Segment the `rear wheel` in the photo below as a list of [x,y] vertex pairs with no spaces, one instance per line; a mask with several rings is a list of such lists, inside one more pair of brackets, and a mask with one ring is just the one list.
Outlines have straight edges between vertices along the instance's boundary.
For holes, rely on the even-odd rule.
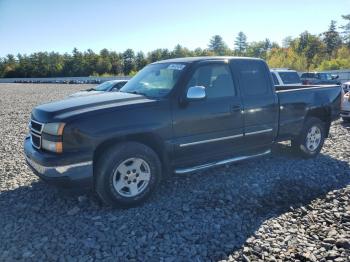
[[309,158],[314,157],[321,151],[325,138],[325,130],[324,123],[320,119],[316,118],[308,118],[306,121],[303,129],[299,136],[291,141],[292,147],[295,152],[299,155],[305,158]]
[[124,142],[116,145],[108,150],[101,156],[97,162],[95,186],[96,192],[105,204],[110,205],[117,206],[117,205],[126,207],[136,205],[142,203],[154,190],[160,181],[161,175],[161,166],[159,158],[153,150],[145,145],[134,142]]

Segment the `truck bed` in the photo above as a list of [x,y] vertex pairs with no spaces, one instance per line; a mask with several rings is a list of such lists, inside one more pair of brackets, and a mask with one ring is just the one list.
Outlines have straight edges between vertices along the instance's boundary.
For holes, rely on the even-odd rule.
[[313,85],[305,85],[303,86],[276,86],[276,91],[279,101],[279,106],[280,110],[279,117],[279,128],[277,140],[281,140],[288,139],[299,134],[302,128],[305,119],[311,111],[316,112],[319,116],[325,120],[333,120],[339,116],[339,107],[341,99],[341,87],[337,85],[329,85],[325,86]]
[[340,87],[337,85],[275,85],[275,88],[276,92],[283,91],[291,90],[302,89],[308,89],[323,88],[334,87],[332,88]]

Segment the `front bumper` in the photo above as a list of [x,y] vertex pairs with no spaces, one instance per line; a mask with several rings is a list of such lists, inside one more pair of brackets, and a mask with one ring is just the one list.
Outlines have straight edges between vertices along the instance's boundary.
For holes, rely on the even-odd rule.
[[24,143],[24,149],[26,161],[28,165],[33,171],[38,176],[49,183],[59,186],[69,188],[75,187],[82,189],[92,188],[93,184],[93,164],[91,154],[70,154],[69,156],[63,155],[58,155],[37,150],[32,145],[28,136]]

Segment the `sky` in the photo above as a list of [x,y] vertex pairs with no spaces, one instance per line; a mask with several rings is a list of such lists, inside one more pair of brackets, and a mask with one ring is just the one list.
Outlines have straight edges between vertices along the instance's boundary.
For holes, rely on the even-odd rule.
[[19,53],[28,54],[39,51],[71,52],[75,47],[82,51],[90,49],[98,53],[102,48],[122,52],[129,48],[139,51],[147,52],[159,48],[173,49],[178,44],[193,49],[198,47],[207,48],[210,38],[217,34],[221,35],[229,47],[233,48],[234,39],[240,30],[247,34],[248,42],[262,40],[268,38],[281,44],[283,39],[288,36],[294,37],[306,30],[314,34],[319,34],[327,30],[331,20],[337,21],[338,25],[345,24],[340,15],[350,14],[350,0],[291,0],[287,1],[275,0],[247,0],[243,1],[227,0],[178,0],[174,1],[150,0],[56,0],[0,0],[0,56]]

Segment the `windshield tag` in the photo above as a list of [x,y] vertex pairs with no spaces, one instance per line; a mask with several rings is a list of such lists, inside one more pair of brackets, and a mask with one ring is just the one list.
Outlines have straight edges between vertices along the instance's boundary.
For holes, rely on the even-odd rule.
[[181,64],[170,64],[167,69],[174,70],[184,70],[182,69],[186,66],[185,65]]

